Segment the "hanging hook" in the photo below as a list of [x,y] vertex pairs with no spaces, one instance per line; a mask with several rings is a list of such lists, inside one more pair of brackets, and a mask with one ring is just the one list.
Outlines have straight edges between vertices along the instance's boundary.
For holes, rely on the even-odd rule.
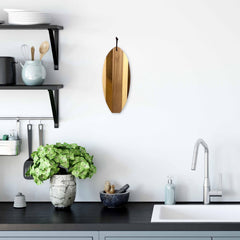
[[20,138],[20,120],[17,116],[16,121],[16,139],[19,140]]
[[118,51],[118,38],[116,36],[116,51]]

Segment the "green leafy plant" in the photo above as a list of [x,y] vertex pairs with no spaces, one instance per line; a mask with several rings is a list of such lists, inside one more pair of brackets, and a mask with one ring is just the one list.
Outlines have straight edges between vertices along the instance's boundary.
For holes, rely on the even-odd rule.
[[28,176],[32,176],[36,184],[40,185],[44,181],[50,178],[54,175],[59,174],[70,174],[81,179],[91,178],[96,172],[96,168],[93,162],[93,156],[90,156],[83,147],[76,145],[78,144],[58,143],[54,144],[56,145],[52,145],[40,146],[36,151],[32,153],[33,163],[26,174]]

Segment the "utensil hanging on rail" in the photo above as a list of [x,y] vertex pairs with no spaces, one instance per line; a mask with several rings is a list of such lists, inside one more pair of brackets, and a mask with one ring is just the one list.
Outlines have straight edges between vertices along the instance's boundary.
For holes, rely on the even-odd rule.
[[28,141],[28,148],[29,154],[29,158],[25,161],[23,169],[23,174],[24,178],[30,180],[34,178],[31,176],[27,176],[26,174],[29,169],[33,163],[33,159],[31,158],[32,148],[32,124],[27,124]]
[[39,123],[41,124],[38,124],[39,134],[39,146],[43,146],[43,124]]

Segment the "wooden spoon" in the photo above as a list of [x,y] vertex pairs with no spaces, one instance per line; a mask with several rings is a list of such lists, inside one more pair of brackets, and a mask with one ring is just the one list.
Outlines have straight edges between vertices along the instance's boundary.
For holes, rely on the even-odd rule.
[[33,45],[31,48],[31,56],[33,62],[34,60],[35,49]]
[[39,49],[40,55],[40,59],[41,61],[43,57],[48,51],[50,46],[48,42],[46,41],[45,41],[40,45]]

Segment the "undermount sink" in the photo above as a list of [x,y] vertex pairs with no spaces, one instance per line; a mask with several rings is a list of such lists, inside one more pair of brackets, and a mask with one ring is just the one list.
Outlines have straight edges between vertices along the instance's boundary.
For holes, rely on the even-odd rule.
[[240,222],[240,205],[232,205],[226,204],[218,205],[191,205],[185,204],[187,205],[154,205],[152,215],[151,222],[204,222]]

